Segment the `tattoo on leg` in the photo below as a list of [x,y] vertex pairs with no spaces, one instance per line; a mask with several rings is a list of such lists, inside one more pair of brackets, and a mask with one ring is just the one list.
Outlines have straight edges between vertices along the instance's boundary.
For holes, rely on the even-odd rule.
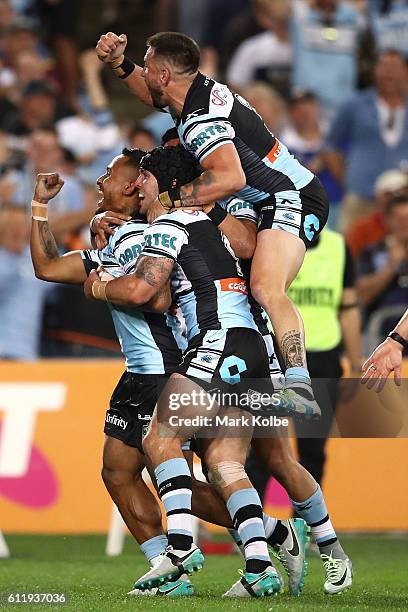
[[306,363],[305,354],[301,334],[298,330],[291,330],[283,335],[281,343],[282,351],[282,355],[284,360],[285,368],[294,367],[305,367]]
[[50,231],[48,221],[39,221],[39,234],[41,246],[46,255],[51,259],[59,258],[60,254],[54,237]]

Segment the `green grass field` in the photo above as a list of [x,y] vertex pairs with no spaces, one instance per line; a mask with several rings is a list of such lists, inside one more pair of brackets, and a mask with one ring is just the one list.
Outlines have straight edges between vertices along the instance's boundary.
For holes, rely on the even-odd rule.
[[309,556],[309,569],[303,594],[298,598],[291,597],[287,592],[275,597],[245,600],[220,599],[221,594],[238,578],[237,571],[241,564],[240,556],[207,556],[205,569],[192,577],[197,595],[189,598],[152,597],[134,598],[126,597],[126,591],[130,589],[134,580],[146,571],[146,562],[134,543],[128,537],[124,553],[118,558],[109,558],[104,555],[105,538],[98,536],[75,537],[17,536],[8,536],[7,540],[12,552],[12,558],[0,561],[0,593],[12,592],[67,593],[69,600],[68,605],[36,604],[17,605],[2,603],[0,607],[6,610],[62,610],[83,611],[152,610],[197,611],[204,612],[215,610],[266,610],[307,611],[314,612],[320,610],[408,610],[408,538],[356,537],[346,536],[342,538],[344,546],[353,561],[355,571],[353,588],[345,593],[332,597],[325,595],[322,590],[323,574],[320,560],[314,555]]

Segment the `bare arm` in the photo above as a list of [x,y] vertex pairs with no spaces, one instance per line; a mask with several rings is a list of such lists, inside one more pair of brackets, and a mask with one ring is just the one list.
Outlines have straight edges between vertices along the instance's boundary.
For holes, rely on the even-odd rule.
[[[80,284],[86,280],[86,273],[80,253],[77,251],[61,256],[58,249],[55,239],[51,231],[47,220],[37,220],[32,218],[31,233],[30,243],[31,255],[36,276],[42,280],[65,283]],[[37,177],[36,189],[34,196],[34,200],[42,204],[47,205],[49,200],[57,194],[63,186],[63,182],[57,174],[42,174]]]
[[[123,71],[120,66],[124,58],[124,54],[127,44],[127,38],[125,34],[117,35],[109,31],[107,34],[101,36],[96,46],[96,54],[101,61],[109,65],[119,77],[123,75]],[[149,106],[153,106],[153,102],[143,77],[143,68],[136,64],[134,69],[123,81],[132,93],[142,102]]]
[[232,215],[228,214],[224,221],[217,226],[228,239],[235,254],[238,258],[245,259],[252,259],[256,247],[257,233],[257,228],[256,223],[248,220],[241,220],[236,218]]
[[387,262],[381,270],[361,277],[356,284],[360,299],[366,305],[370,304],[390,285],[402,262],[407,259],[407,250],[405,245],[397,241],[393,236],[389,236],[386,241],[388,256]]
[[321,153],[321,160],[325,167],[330,171],[333,176],[340,184],[344,184],[345,174],[345,160],[343,155],[340,151],[332,150],[328,150]]
[[166,257],[154,257],[141,255],[138,260],[136,270],[134,274],[130,274],[114,280],[106,282],[100,281],[95,271],[91,273],[83,286],[86,297],[109,301],[115,304],[126,306],[143,306],[151,301],[158,292],[161,289],[167,284],[174,265],[174,260]]
[[[394,370],[394,381],[397,386],[401,386],[402,361],[403,347],[401,343],[391,338],[387,337],[373,352],[363,365],[362,369],[365,372],[362,378],[362,384],[367,383],[368,388],[375,387],[377,393],[381,391],[389,374]],[[408,308],[393,331],[398,333],[403,339],[408,340]]]
[[246,178],[242,168],[239,156],[233,144],[224,144],[209,155],[200,163],[204,171],[199,177],[192,182],[182,187],[180,191],[182,206],[200,206],[211,203],[217,200],[221,200],[243,188],[246,183]]
[[383,269],[375,273],[364,275],[357,281],[356,285],[359,297],[362,303],[367,306],[371,304],[391,283],[396,273],[395,267],[391,262],[387,262]]
[[339,315],[339,319],[341,327],[344,347],[345,351],[353,372],[360,372],[361,364],[361,320],[360,311],[357,302],[357,294],[355,288],[345,288],[343,292]]

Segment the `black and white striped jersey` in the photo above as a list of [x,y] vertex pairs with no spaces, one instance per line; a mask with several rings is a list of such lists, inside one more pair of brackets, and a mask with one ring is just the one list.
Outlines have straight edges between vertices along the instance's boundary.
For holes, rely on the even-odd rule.
[[190,211],[178,210],[158,217],[145,232],[145,244],[142,255],[171,258],[177,263],[171,278],[172,293],[183,314],[187,329],[187,337],[189,341],[198,334],[208,330],[238,327],[256,328],[249,306],[247,285],[238,260],[235,256],[227,239],[210,219],[202,211]]
[[224,144],[233,144],[237,150],[246,178],[246,185],[236,196],[250,202],[261,202],[274,194],[292,190],[299,190],[312,181],[314,175],[299,163],[283,144],[270,132],[259,115],[243,97],[233,92],[226,86],[198,73],[187,94],[182,112],[180,117],[173,117],[183,146],[193,154],[200,163],[211,153]]
[[[181,352],[186,346],[186,342],[182,335],[180,322],[170,314],[160,314],[143,312],[139,309],[108,304],[110,308],[116,332],[125,358],[128,371],[141,374],[154,374],[171,373],[176,369],[181,359]],[[102,251],[92,250],[86,250],[81,252],[85,267],[89,270],[89,263],[94,262],[102,265],[106,273],[115,278],[134,272],[138,258],[143,249],[144,243],[144,232],[148,225],[146,220],[141,218],[132,220],[116,229],[114,235],[110,237],[107,245]]]

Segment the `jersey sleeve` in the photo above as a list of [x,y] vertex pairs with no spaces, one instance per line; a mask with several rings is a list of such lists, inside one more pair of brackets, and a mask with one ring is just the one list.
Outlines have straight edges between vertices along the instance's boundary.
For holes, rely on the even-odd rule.
[[176,261],[183,245],[188,243],[188,232],[184,225],[176,221],[163,219],[155,222],[144,231],[144,247],[142,253],[143,255],[157,257],[165,257],[170,258]]
[[86,250],[81,250],[80,253],[85,270],[88,275],[94,268],[95,270],[101,265],[101,261],[99,255],[99,250],[88,249]]
[[258,215],[254,207],[253,203],[239,199],[238,198],[233,197],[218,203],[227,210],[227,212],[236,218],[240,220],[248,220],[257,223],[258,221]]
[[[137,259],[143,250],[144,244],[144,232],[146,225],[140,227],[135,224],[126,224],[120,228],[109,242],[109,249],[105,254],[104,260],[106,260],[107,265],[106,270],[115,276],[132,273],[136,269]],[[119,267],[120,273],[116,272]]]
[[202,162],[205,158],[219,147],[226,144],[233,144],[233,139],[235,136],[235,132],[230,122],[224,118],[219,118],[215,117],[199,121],[194,121],[187,125],[183,133],[182,138],[186,148],[194,155],[199,162]]

